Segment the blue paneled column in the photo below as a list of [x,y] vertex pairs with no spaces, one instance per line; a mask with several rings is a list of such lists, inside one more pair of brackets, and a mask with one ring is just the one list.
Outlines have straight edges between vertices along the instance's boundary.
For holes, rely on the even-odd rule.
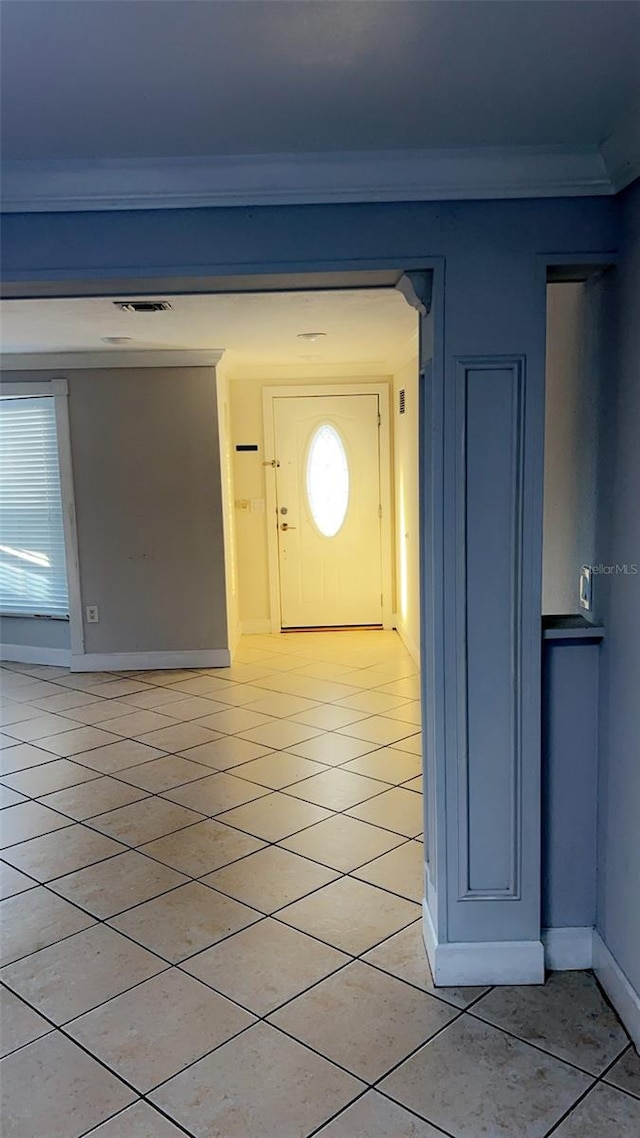
[[539,983],[544,979],[544,958],[540,925],[540,576],[544,371],[539,345],[532,341],[531,279],[511,262],[513,288],[502,309],[486,307],[480,279],[474,303],[462,310],[460,293],[447,295],[443,359],[423,366],[423,614],[426,798],[424,938],[436,984]]

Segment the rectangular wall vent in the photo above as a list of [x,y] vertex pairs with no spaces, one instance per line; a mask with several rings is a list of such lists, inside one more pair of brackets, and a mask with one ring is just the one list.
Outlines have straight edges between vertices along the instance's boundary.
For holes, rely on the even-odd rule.
[[113,301],[114,305],[122,311],[140,313],[150,313],[170,310],[172,306],[169,301],[157,301]]
[[406,410],[405,388],[399,390],[399,414],[404,415]]

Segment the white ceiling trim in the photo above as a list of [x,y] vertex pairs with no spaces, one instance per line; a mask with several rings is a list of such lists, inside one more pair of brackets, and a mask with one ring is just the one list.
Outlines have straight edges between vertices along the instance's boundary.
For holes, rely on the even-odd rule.
[[624,120],[618,127],[602,144],[600,148],[608,174],[616,189],[622,189],[640,176],[640,110]]
[[193,207],[483,199],[614,194],[634,178],[637,167],[619,152],[626,144],[626,135],[616,147],[610,142],[610,172],[602,152],[597,147],[553,147],[544,149],[524,147],[413,151],[346,152],[136,160],[119,159],[38,161],[4,161],[2,168],[2,208],[8,212],[174,208]]
[[394,364],[388,360],[309,362],[304,361],[276,363],[269,365],[246,364],[233,359],[233,354],[229,353],[225,358],[225,370],[230,379],[240,381],[253,381],[272,384],[307,381],[312,379],[320,381],[351,380],[351,381],[388,379],[394,375]]
[[224,349],[216,350],[188,350],[155,349],[151,350],[109,350],[66,352],[18,353],[0,353],[0,367],[1,371],[32,370],[55,370],[133,368],[150,367],[158,368],[177,367],[215,367],[223,355]]

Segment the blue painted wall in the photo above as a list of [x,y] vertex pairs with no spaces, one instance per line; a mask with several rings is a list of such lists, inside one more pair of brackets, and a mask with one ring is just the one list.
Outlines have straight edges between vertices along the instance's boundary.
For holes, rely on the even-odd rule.
[[598,675],[600,643],[577,640],[544,640],[543,648],[542,848],[542,928],[593,927],[596,915],[596,835],[598,744]]
[[636,991],[640,992],[640,183],[636,183],[620,198],[620,261],[610,299],[613,345],[603,393],[600,469],[600,524],[597,545],[597,562],[606,565],[638,565],[638,575],[615,573],[596,577],[597,605],[607,632],[601,656],[597,927],[603,939]]
[[[540,641],[545,350],[545,260],[606,254],[615,248],[617,207],[612,199],[557,200],[95,213],[9,216],[5,221],[4,270],[6,280],[37,280],[65,280],[72,295],[74,279],[181,277],[196,280],[207,276],[423,265],[429,257],[444,261],[444,312],[436,331],[432,382],[437,412],[429,434],[439,475],[437,506],[443,528],[436,555],[443,590],[434,614],[444,624],[436,680],[443,690],[438,699],[436,828],[438,835],[432,911],[438,940],[538,942],[540,934]],[[484,402],[467,399],[466,419],[462,397],[488,384],[503,426],[499,446],[514,456],[495,470],[478,450]],[[473,492],[475,511],[464,518],[461,430],[465,432],[466,457],[480,455]],[[493,813],[496,825],[490,841],[476,840],[480,823]],[[522,477],[522,502],[513,498],[513,470]],[[479,614],[492,612],[495,635],[488,636]],[[522,380],[521,402],[513,403],[512,384]],[[508,380],[496,358],[511,360]],[[501,587],[509,564],[513,589]],[[469,373],[471,386],[463,390],[460,376]],[[517,659],[519,682],[514,684],[513,658]],[[500,578],[491,570],[492,560],[502,568]],[[461,840],[467,818],[467,849]]]
[[[337,261],[359,261],[363,267],[375,267],[378,261],[443,255],[457,259],[448,287],[464,289],[464,269],[483,261],[506,264],[526,253],[589,252],[615,247],[615,201],[607,198],[531,201],[428,203],[135,211],[5,215],[3,222],[3,268],[5,280],[96,278],[179,274],[201,277],[214,272],[236,274],[266,269],[273,272],[331,268]],[[491,275],[489,287],[479,296],[470,278],[467,289],[470,305],[465,316],[471,331],[482,338],[481,310],[486,304],[511,306],[508,277]],[[482,351],[481,342],[473,350]]]

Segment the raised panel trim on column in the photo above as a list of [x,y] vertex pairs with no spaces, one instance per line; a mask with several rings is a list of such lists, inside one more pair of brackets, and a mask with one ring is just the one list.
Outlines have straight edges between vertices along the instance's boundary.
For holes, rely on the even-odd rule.
[[[521,681],[522,673],[521,648],[523,510],[525,409],[524,388],[525,356],[475,356],[457,358],[456,363],[455,415],[458,444],[456,467],[456,538],[458,549],[456,585],[456,606],[458,674],[458,901],[521,900],[522,858],[521,833],[522,739]],[[478,881],[478,868],[472,864],[472,844],[473,804],[470,771],[469,705],[469,612],[474,566],[469,564],[469,497],[471,473],[469,469],[469,411],[471,384],[485,384],[495,372],[504,372],[508,381],[509,455],[510,470],[508,512],[509,587],[511,604],[509,620],[510,688],[509,728],[513,760],[509,770],[508,813],[508,871],[501,880]],[[496,817],[495,825],[505,825],[505,819]],[[486,803],[475,808],[486,812]],[[500,446],[500,438],[495,437],[495,445]]]

